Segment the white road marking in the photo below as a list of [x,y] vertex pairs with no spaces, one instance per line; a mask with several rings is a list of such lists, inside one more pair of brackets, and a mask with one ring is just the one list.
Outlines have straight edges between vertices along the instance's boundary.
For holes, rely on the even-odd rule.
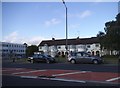
[[76,80],[66,79],[54,78],[39,78],[42,79],[47,79],[57,81],[62,81],[71,82],[75,82],[86,83],[86,81]]
[[42,71],[47,71],[45,70],[34,70],[34,71],[22,72],[12,73],[13,75],[26,73],[30,73]]
[[[92,81],[91,79],[90,81],[86,80],[65,79],[65,78],[50,78],[46,76],[46,77],[39,77],[39,76],[20,76],[21,78],[33,78],[34,79],[54,80],[54,81],[78,82],[79,83],[95,82],[96,83],[97,82],[97,83],[111,83],[111,81],[114,81],[120,79],[120,77],[112,78],[112,79],[109,79],[103,82],[100,81]],[[79,72],[70,72],[70,73],[64,73],[64,74],[54,74],[54,75],[51,75],[57,77],[57,76],[71,75],[72,74],[86,73],[86,72],[91,72],[91,71],[79,71]],[[35,70],[34,72],[36,71],[46,71],[46,70]],[[114,82],[113,84],[115,84]],[[33,71],[32,71],[33,72]],[[26,73],[26,72],[25,72]]]
[[73,72],[61,74],[55,74],[51,76],[60,76],[69,75],[82,73],[86,73],[88,71],[80,71],[78,72]]
[[51,80],[58,81],[62,81],[71,82],[75,82],[86,83],[86,81],[77,80],[65,79],[55,78],[51,78],[41,77],[41,78],[37,76],[19,76],[22,78],[27,78],[40,79]]
[[11,69],[8,68],[8,70],[1,70],[4,71],[11,71],[18,70],[25,69],[23,68]]
[[54,78],[50,78],[50,80],[63,81],[71,82],[75,82],[86,83],[86,81],[76,80],[66,79]]
[[[106,84],[110,83],[111,84],[110,82],[106,82],[96,81],[89,80],[91,81],[81,80],[76,80],[68,79],[56,78],[48,78],[44,77],[32,76],[19,76],[22,78],[26,78],[39,79],[50,80],[57,81],[61,81],[72,82],[85,83],[89,82],[98,83],[108,83]],[[115,83],[114,83],[112,84],[117,84]]]
[[39,78],[36,76],[19,76],[22,78]]
[[114,78],[106,80],[108,82],[114,81],[120,79],[120,77],[115,77],[117,78]]

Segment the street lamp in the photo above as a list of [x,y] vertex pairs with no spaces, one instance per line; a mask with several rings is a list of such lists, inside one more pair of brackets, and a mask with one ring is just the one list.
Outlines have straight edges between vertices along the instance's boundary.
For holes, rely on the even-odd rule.
[[65,7],[66,11],[66,48],[65,46],[66,50],[66,60],[67,58],[68,46],[68,32],[67,28],[68,30],[67,25],[67,7],[64,1],[65,0],[62,0],[63,3]]

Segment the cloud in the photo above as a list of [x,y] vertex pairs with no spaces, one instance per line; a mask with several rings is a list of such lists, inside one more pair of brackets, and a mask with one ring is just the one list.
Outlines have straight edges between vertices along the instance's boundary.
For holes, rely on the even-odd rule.
[[25,37],[23,37],[20,35],[19,35],[17,31],[16,31],[11,33],[7,36],[3,37],[3,42],[17,43],[24,44],[22,43],[27,43],[29,45],[36,45],[40,44],[41,41],[46,39],[40,36],[35,36],[30,38],[29,36],[29,38]]
[[42,40],[44,40],[46,39],[40,36],[36,36],[32,38],[28,41],[26,42],[31,45],[31,44],[34,45],[39,45]]
[[85,11],[84,11],[81,13],[77,15],[77,16],[81,18],[85,18],[91,15],[93,13],[91,11],[87,10]]
[[13,32],[7,36],[4,37],[3,41],[6,42],[11,42],[12,43],[16,41],[18,36],[18,34],[16,30],[15,32]]
[[49,26],[54,25],[61,23],[61,21],[55,18],[53,18],[53,19],[45,21],[45,26]]
[[72,29],[78,29],[80,26],[80,24],[71,24],[70,27]]

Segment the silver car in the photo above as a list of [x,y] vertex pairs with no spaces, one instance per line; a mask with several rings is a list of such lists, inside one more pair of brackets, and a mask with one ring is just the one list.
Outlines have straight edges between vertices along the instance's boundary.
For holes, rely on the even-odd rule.
[[68,57],[68,61],[72,63],[72,64],[79,63],[89,63],[98,64],[103,63],[103,59],[97,56],[93,56],[85,52],[73,52],[69,54]]

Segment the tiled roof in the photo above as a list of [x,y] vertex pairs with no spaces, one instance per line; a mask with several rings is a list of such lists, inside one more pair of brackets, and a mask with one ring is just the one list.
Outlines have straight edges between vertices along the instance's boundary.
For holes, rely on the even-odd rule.
[[[93,37],[89,38],[80,38],[68,39],[68,45],[73,45],[84,44],[88,44],[99,43],[99,39],[96,37]],[[59,39],[57,40],[44,40],[38,45],[40,46],[44,46],[46,43],[48,46],[55,45],[65,45],[66,43],[66,39]]]

